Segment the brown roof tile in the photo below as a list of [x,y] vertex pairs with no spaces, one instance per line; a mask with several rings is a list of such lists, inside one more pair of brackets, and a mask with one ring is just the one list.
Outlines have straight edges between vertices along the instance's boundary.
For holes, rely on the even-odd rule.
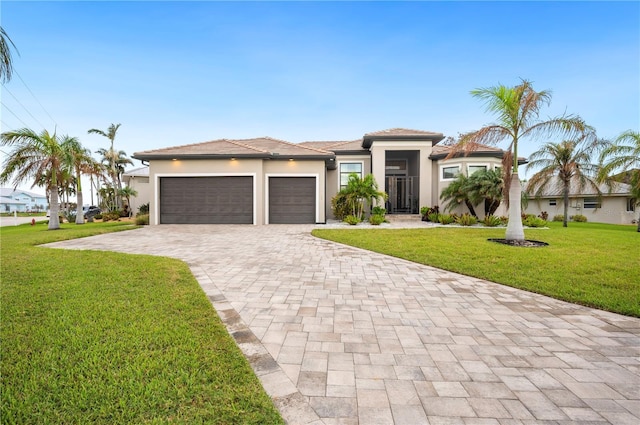
[[390,129],[382,130],[374,132],[366,133],[364,137],[375,136],[426,136],[424,135],[433,136],[442,136],[442,133],[402,128],[392,128]]

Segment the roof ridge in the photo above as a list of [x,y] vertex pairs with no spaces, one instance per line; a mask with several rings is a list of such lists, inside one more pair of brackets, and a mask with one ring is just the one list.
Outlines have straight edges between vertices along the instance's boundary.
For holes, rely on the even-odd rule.
[[313,151],[318,153],[327,154],[332,154],[333,152],[325,150],[313,148],[306,146],[304,146],[298,143],[295,143],[283,140],[271,138],[272,137],[265,136],[266,139],[268,139],[293,146]]
[[[239,139],[234,140],[222,139],[223,140],[238,146],[253,150],[262,153],[270,153],[269,151],[255,147],[245,143],[240,142],[246,140],[256,140],[255,138],[253,139]],[[267,139],[269,138],[267,137],[263,137]]]

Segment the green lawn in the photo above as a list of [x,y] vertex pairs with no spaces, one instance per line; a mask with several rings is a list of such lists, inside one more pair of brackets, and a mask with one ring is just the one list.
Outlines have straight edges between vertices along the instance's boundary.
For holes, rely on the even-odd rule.
[[549,242],[549,246],[541,248],[525,248],[508,246],[487,241],[488,238],[504,238],[505,229],[475,228],[375,229],[319,229],[312,231],[315,236],[381,253],[547,295],[555,298],[632,316],[640,317],[640,235],[634,226],[621,226],[592,223],[570,223],[568,228],[562,228],[560,223],[549,223],[550,229],[525,229],[525,238]]
[[86,423],[158,423],[275,424],[284,422],[186,265],[180,261],[157,257],[100,252],[51,249],[33,246],[44,243],[131,228],[116,222],[103,224],[63,225],[61,230],[47,232],[46,224],[2,228],[0,237],[2,274],[1,297],[1,423],[75,424]]

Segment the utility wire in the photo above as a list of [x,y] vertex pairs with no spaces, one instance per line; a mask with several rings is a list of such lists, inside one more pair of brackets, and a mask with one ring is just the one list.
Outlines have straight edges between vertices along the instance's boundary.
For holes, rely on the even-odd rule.
[[23,79],[19,73],[15,70],[12,72],[19,78],[22,83],[39,105],[42,109],[55,125],[56,127],[60,127],[59,126],[57,122],[51,115],[35,95],[33,92]]
[[6,105],[2,102],[0,100],[0,104],[17,119],[26,127],[28,128],[29,126],[19,117]]
[[10,94],[31,117],[44,129],[47,127],[41,123],[20,101],[5,85],[4,88],[5,91]]

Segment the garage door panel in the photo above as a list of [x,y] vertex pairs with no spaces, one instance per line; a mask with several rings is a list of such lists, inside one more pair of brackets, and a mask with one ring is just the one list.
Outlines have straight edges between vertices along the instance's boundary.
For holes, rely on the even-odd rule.
[[269,224],[314,224],[316,221],[316,177],[269,177]]
[[160,224],[253,224],[253,176],[216,176],[214,177],[161,177],[160,182]]

